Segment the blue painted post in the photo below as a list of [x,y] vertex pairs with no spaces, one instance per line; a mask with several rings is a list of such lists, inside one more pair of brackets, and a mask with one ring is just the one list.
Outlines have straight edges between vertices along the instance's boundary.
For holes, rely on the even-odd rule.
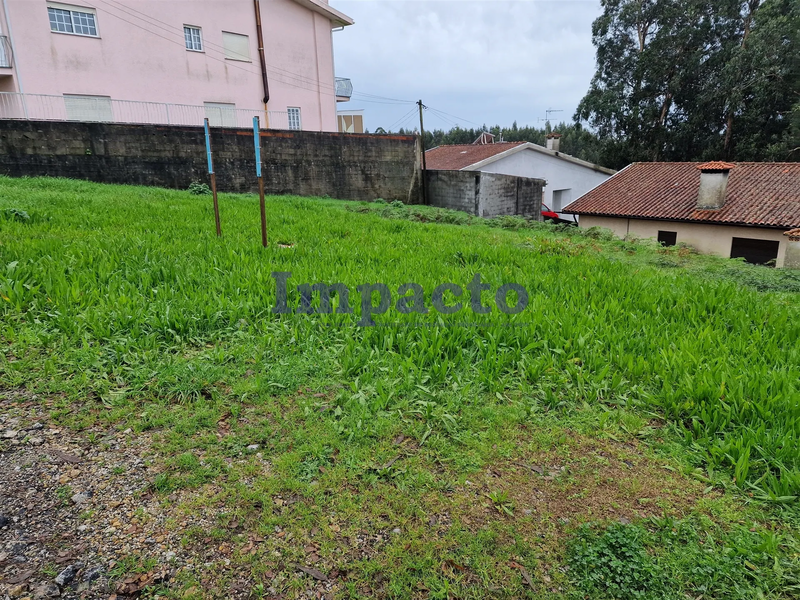
[[208,166],[208,170],[210,177],[214,209],[217,237],[221,236],[221,229],[219,209],[215,175],[213,165],[211,142],[208,117],[204,121],[204,126]]
[[260,136],[260,121],[258,115],[253,118],[254,134],[254,142],[255,152],[256,172],[259,185],[260,208],[261,216],[261,224],[262,246],[266,248],[268,244],[267,235],[267,230],[265,204],[265,198],[262,171]]

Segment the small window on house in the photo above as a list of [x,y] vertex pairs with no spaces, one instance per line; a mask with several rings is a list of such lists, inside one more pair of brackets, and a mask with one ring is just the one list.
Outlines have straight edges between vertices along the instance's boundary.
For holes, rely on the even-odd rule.
[[203,47],[202,41],[201,28],[189,26],[184,26],[184,30],[186,49],[192,51],[203,52]]
[[779,245],[779,241],[733,237],[732,242],[730,258],[744,258],[746,262],[756,264],[770,264],[774,267],[774,261],[778,258]]
[[113,122],[113,115],[112,102],[110,97],[104,96],[76,95],[71,95],[65,94],[64,98],[67,120],[89,122]]
[[301,130],[301,109],[298,107],[287,107],[288,119],[288,126],[290,130]]
[[658,230],[657,241],[663,246],[669,247],[670,246],[675,246],[677,242],[677,232],[666,231],[662,231]]
[[54,32],[96,37],[98,37],[95,9],[56,4],[49,4],[47,7],[51,30]]
[[235,104],[229,103],[222,103],[204,102],[205,111],[205,115],[209,120],[209,125],[213,127],[236,127],[238,123],[237,120]]
[[553,195],[552,208],[554,212],[561,212],[566,205],[570,203],[570,189],[562,189],[560,190],[554,190]]
[[226,59],[250,62],[250,45],[248,36],[234,33],[222,32],[224,53]]

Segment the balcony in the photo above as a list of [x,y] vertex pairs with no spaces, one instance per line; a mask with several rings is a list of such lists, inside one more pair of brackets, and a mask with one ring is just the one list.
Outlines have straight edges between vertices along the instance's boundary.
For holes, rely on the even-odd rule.
[[337,102],[345,102],[350,100],[353,92],[353,86],[351,80],[347,78],[335,77],[335,90]]
[[0,36],[0,68],[12,68],[12,55],[11,46],[7,36]]

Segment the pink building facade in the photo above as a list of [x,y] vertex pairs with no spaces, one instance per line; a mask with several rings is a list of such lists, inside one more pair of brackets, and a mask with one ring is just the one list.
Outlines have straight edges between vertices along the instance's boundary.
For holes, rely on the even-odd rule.
[[[0,91],[6,99],[5,110],[21,112],[28,118],[59,118],[108,121],[175,122],[201,120],[189,107],[201,107],[213,125],[241,126],[236,117],[243,109],[261,116],[264,126],[321,131],[337,131],[336,103],[349,98],[348,80],[336,80],[334,68],[333,33],[354,21],[328,5],[327,0],[79,0],[58,3],[45,0],[0,0]],[[256,11],[260,11],[269,99],[265,106],[265,88],[258,38]],[[0,117],[19,117],[23,114],[2,114],[4,106],[0,100]]]

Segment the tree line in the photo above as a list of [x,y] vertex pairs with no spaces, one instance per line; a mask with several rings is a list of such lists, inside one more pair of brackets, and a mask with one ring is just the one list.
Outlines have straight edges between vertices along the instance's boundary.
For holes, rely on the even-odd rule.
[[[593,23],[593,42],[597,52],[597,68],[587,93],[580,103],[571,123],[560,123],[553,128],[562,134],[561,151],[615,169],[636,161],[692,161],[721,159],[735,161],[796,161],[800,159],[800,0],[602,0],[603,14]],[[528,141],[543,145],[550,127],[520,127],[515,123],[510,127],[500,127],[425,131],[425,148],[446,144],[472,143],[485,130],[506,141]]]

